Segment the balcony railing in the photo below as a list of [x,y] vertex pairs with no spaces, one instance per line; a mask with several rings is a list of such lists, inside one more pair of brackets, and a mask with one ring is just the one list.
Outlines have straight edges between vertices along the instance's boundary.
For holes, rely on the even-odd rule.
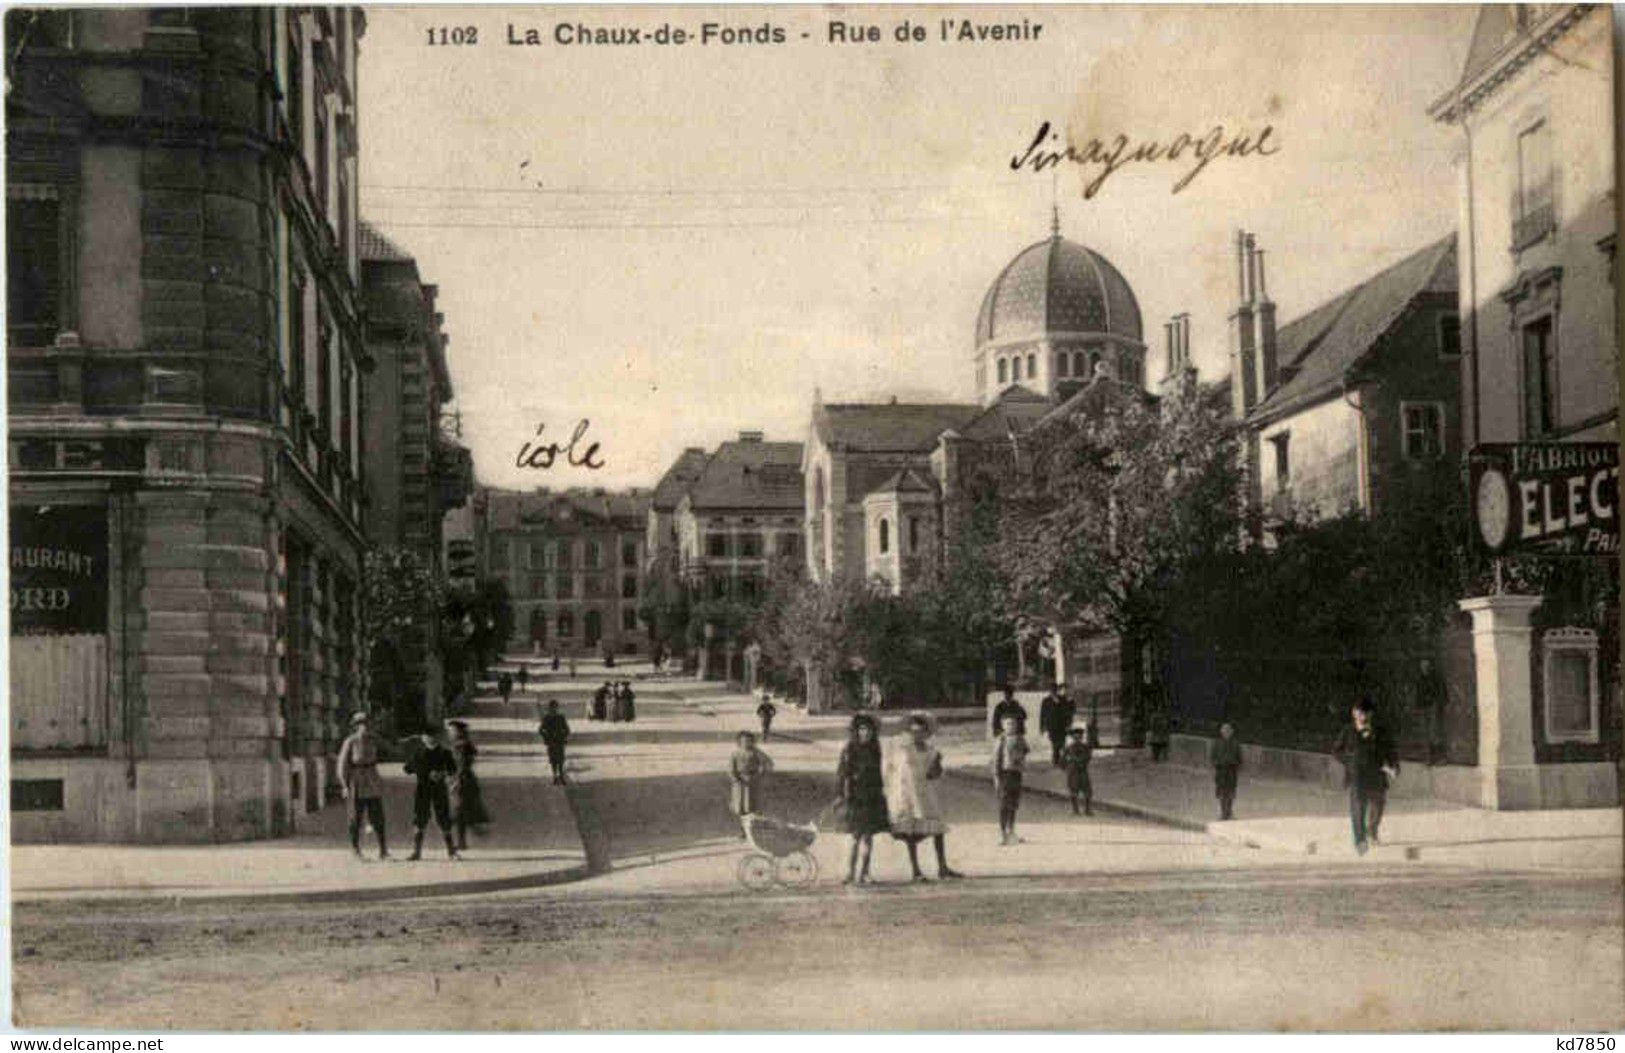
[[1555,207],[1548,203],[1530,209],[1514,219],[1511,251],[1519,252],[1537,243],[1556,230]]

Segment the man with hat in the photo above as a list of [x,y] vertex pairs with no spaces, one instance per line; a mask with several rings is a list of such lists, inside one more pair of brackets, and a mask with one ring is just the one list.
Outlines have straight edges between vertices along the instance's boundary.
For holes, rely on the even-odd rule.
[[356,712],[351,719],[352,733],[342,744],[337,760],[338,776],[349,804],[349,833],[353,851],[358,858],[365,858],[360,847],[360,836],[362,820],[364,814],[377,836],[380,859],[388,858],[382,797],[382,783],[378,771],[379,756],[377,740],[370,730],[366,712]]

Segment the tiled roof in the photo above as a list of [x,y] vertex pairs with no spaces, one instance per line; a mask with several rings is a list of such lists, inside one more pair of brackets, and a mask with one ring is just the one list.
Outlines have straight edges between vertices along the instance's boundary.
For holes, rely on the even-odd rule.
[[801,510],[806,502],[801,467],[804,446],[800,443],[735,440],[723,443],[709,459],[700,475],[688,490],[688,499],[695,510],[722,508],[758,508],[772,510]]
[[1154,396],[1139,387],[1102,374],[1074,393],[1066,400],[1044,414],[1039,423],[1044,423],[1076,416],[1093,416],[1102,412],[1109,406],[1130,398],[1138,398],[1148,403],[1156,401]]
[[821,405],[815,411],[815,428],[825,443],[839,443],[853,450],[871,452],[927,452],[936,446],[938,438],[944,431],[962,427],[981,412],[981,407],[969,404],[934,403],[928,404],[845,404]]
[[909,493],[913,492],[934,493],[937,487],[910,467],[895,472],[870,492],[877,493]]
[[1100,254],[1056,235],[1034,244],[1019,253],[991,285],[981,305],[976,332],[976,344],[1039,335],[1048,332],[1087,332],[1114,333],[1138,341],[1143,336],[1140,308],[1126,279]]
[[699,448],[687,448],[679,457],[656,484],[651,496],[651,508],[657,512],[673,512],[694,481],[699,478],[709,458],[709,454]]
[[492,489],[488,491],[488,512],[492,526],[497,529],[518,529],[523,526],[543,523],[606,526],[616,523],[622,527],[641,526],[647,515],[650,494],[645,490],[613,491],[578,488],[565,490],[509,491]]
[[1278,362],[1291,376],[1254,408],[1249,418],[1256,421],[1275,417],[1318,400],[1341,388],[1344,378],[1424,293],[1457,294],[1456,238],[1453,232],[1278,329]]
[[367,261],[390,262],[413,262],[415,258],[396,245],[365,221],[360,221],[358,225],[358,247],[360,259]]
[[962,436],[972,440],[983,441],[1004,439],[1012,433],[1021,434],[1047,414],[1053,405],[1049,398],[1019,385],[1012,385],[1004,390],[993,404],[958,430]]

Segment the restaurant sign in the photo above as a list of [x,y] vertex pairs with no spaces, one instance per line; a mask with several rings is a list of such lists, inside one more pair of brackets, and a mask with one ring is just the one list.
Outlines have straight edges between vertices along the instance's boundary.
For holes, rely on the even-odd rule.
[[1619,452],[1618,443],[1527,443],[1481,444],[1469,456],[1469,487],[1475,515],[1475,536],[1489,553],[1497,555],[1614,556],[1619,552],[1618,482]]
[[26,506],[10,505],[10,611],[12,635],[69,634],[102,634],[108,631],[109,538],[105,506],[50,505]]

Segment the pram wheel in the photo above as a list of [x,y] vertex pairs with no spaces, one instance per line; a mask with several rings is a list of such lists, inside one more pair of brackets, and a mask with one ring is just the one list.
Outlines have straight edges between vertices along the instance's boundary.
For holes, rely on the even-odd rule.
[[775,861],[765,854],[752,853],[742,857],[737,866],[736,875],[740,883],[752,891],[763,891],[772,887],[775,882]]
[[778,882],[788,887],[799,887],[813,884],[818,876],[818,865],[815,857],[805,851],[797,851],[774,861],[773,876]]

